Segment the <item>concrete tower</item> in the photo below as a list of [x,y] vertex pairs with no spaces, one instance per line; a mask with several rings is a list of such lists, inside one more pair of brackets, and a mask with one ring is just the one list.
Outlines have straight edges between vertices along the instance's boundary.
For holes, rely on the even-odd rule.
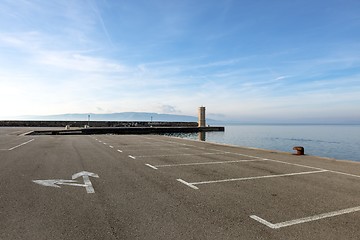
[[205,107],[201,106],[203,107],[199,107],[198,116],[198,126],[200,127],[204,127],[206,126],[206,122]]

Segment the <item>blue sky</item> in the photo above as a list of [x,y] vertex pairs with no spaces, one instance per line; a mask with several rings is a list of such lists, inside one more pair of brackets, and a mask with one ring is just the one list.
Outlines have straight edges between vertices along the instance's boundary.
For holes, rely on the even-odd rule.
[[136,111],[196,115],[198,106],[207,106],[208,117],[221,120],[235,120],[245,122],[301,122],[348,123],[360,123],[360,1],[356,0],[232,0],[61,0],[0,0],[0,69],[1,103],[0,120],[25,115],[44,115],[68,113],[106,113]]

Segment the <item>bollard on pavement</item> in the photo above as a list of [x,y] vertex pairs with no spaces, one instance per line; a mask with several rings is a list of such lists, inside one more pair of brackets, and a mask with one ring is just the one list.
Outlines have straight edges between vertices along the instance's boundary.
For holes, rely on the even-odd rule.
[[294,150],[298,151],[294,154],[296,155],[304,155],[304,147],[300,146],[297,146],[293,147],[293,151]]

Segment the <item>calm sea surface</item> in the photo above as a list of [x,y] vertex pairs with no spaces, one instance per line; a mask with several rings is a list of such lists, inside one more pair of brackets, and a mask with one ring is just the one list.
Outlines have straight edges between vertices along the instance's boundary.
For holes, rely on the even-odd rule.
[[[225,132],[210,132],[206,133],[206,141],[220,143],[242,146],[259,148],[289,152],[295,152],[292,148],[297,145],[305,147],[305,154],[339,159],[343,159],[356,161],[360,161],[360,125],[247,125],[225,125]],[[199,138],[197,134],[182,134],[177,136],[186,138],[195,139]]]

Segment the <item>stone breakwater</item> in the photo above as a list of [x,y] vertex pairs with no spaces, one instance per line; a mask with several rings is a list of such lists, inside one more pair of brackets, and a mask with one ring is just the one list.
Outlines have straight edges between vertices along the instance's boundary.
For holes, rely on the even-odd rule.
[[99,127],[81,128],[77,128],[66,130],[50,130],[52,129],[37,130],[30,132],[26,135],[82,135],[105,134],[119,134],[123,135],[128,134],[136,134],[134,135],[143,134],[155,134],[178,133],[194,133],[199,132],[220,131],[224,131],[224,127],[187,127],[181,126],[183,127]]
[[194,122],[156,122],[126,121],[90,121],[92,122],[84,121],[0,121],[0,127],[19,127],[40,128],[42,129],[32,129],[35,130],[28,133],[30,135],[77,135],[100,134],[152,134],[175,133],[204,132],[211,131],[224,131],[224,127],[198,127],[198,123]]
[[91,122],[85,121],[22,121],[10,120],[8,121],[0,121],[0,127],[64,127],[68,126],[71,128],[81,128],[87,125],[90,125],[90,127],[197,127],[199,123],[195,122],[164,122],[150,121],[152,122],[144,121],[89,121]]

